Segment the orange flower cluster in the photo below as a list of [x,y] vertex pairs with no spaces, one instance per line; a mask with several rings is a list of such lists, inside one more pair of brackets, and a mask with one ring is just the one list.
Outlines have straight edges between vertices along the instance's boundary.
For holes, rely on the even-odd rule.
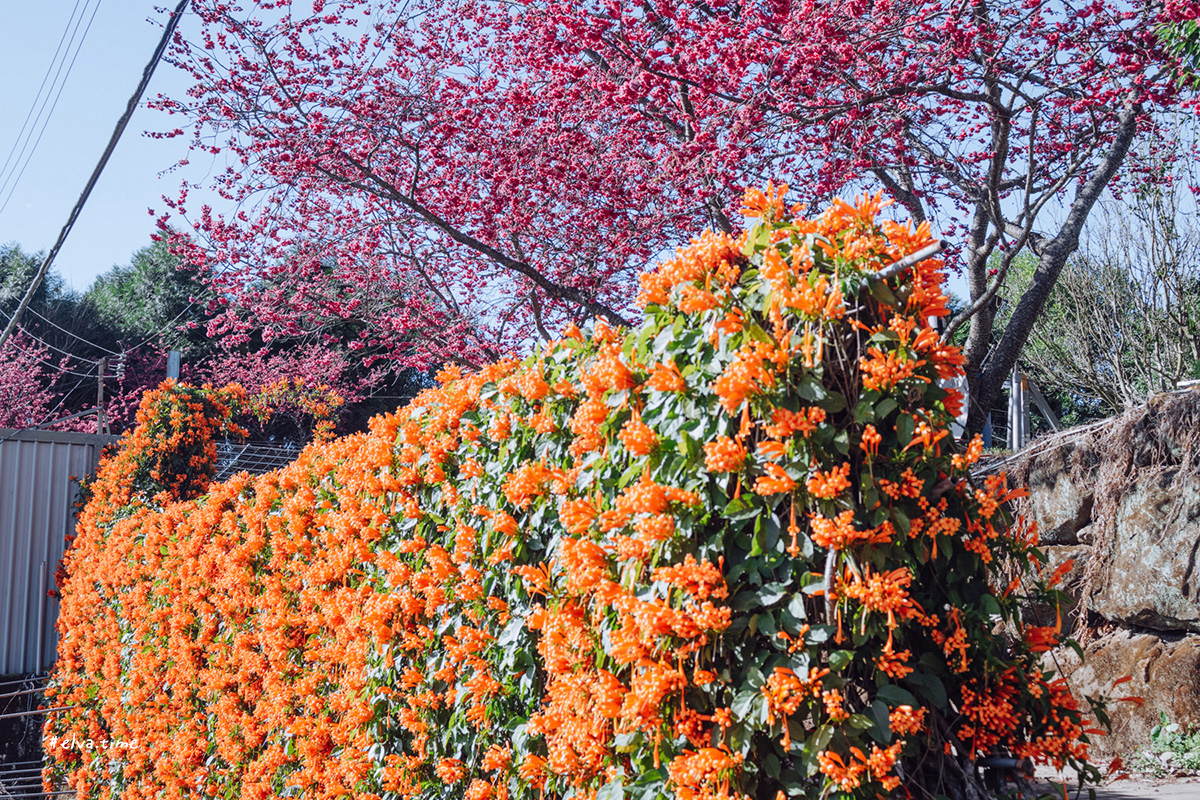
[[868,799],[896,789],[899,762],[942,752],[940,719],[975,753],[1009,752],[1078,766],[1087,755],[1081,715],[1063,686],[1043,676],[1035,656],[1051,637],[1030,627],[1030,640],[1006,650],[977,599],[986,595],[1015,616],[1017,598],[991,589],[999,563],[1029,565],[1030,538],[1005,527],[1011,491],[997,478],[976,491],[965,478],[982,445],[956,453],[945,431],[960,399],[936,381],[960,373],[961,355],[938,340],[928,318],[946,315],[939,261],[925,261],[880,285],[877,270],[929,244],[929,229],[876,221],[882,198],[837,204],[815,219],[784,221],[783,186],[746,198],[761,223],[738,237],[707,232],[640,282],[645,318],[638,331],[572,328],[524,362],[504,360],[468,374],[451,366],[405,409],[373,419],[367,433],[316,443],[284,470],[209,487],[217,436],[243,394],[169,385],[146,398],[136,431],[100,469],[65,566],[55,705],[72,707],[47,723],[62,738],[134,738],[145,746],[118,754],[52,751],[56,775],[82,796],[132,800],[184,796],[465,798],[495,800],[596,796],[602,790],[695,800],[742,799],[752,788],[745,764],[790,765],[753,776],[757,795],[838,790]]
[[777,667],[761,690],[766,700],[768,721],[773,723],[777,719],[782,719],[785,741],[788,737],[787,719],[798,712],[806,703],[821,697],[822,693],[822,679],[831,672],[828,668],[814,670],[802,678],[789,668]]
[[670,763],[668,770],[671,782],[676,788],[678,800],[712,800],[729,797],[730,778],[741,765],[743,757],[718,748],[707,747],[695,752],[686,751]]
[[705,466],[710,472],[717,473],[733,472],[740,469],[747,455],[744,447],[734,438],[723,436],[704,445],[705,459]]
[[876,780],[884,790],[891,791],[900,786],[900,779],[891,773],[894,765],[905,743],[901,741],[881,750],[877,745],[872,745],[871,756],[867,755],[857,747],[850,747],[850,756],[845,759],[834,751],[825,751],[818,756],[820,771],[827,776],[831,782],[841,790],[847,792],[862,786],[864,777]]
[[729,414],[736,413],[748,399],[771,390],[776,386],[776,373],[787,366],[788,356],[786,350],[760,341],[751,341],[739,349],[734,360],[714,383],[713,389],[721,399],[721,404]]

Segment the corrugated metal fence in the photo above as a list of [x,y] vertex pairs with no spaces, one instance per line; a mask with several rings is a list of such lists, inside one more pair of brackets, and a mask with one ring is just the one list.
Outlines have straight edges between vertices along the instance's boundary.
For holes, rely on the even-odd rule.
[[117,441],[117,437],[32,430],[0,430],[0,674],[26,674],[43,672],[54,660],[57,636],[58,601],[46,595],[54,586],[54,575],[64,550],[65,537],[73,530],[78,485],[75,479],[94,472],[103,445]]

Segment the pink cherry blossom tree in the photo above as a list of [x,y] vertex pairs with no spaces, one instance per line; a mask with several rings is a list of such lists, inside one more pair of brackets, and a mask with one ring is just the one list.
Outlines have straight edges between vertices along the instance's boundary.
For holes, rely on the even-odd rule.
[[[336,330],[365,358],[421,367],[447,360],[472,363],[515,349],[569,321],[630,319],[635,274],[701,223],[731,230],[742,191],[769,178],[791,184],[805,204],[882,185],[905,216],[932,223],[970,286],[969,308],[950,323],[947,336],[965,324],[974,427],[997,396],[1098,198],[1126,176],[1126,157],[1134,141],[1162,137],[1157,114],[1180,103],[1176,65],[1154,34],[1157,25],[1196,17],[1196,2],[1084,0],[805,0],[537,0],[347,0],[241,5],[227,0],[198,0],[199,33],[175,40],[173,56],[197,81],[188,96],[157,101],[185,117],[197,151],[221,154],[231,166],[215,183],[240,209],[227,217],[189,204],[186,190],[171,206],[196,229],[192,258],[210,258],[223,308],[210,329],[217,336],[265,330],[267,337],[319,337]],[[1013,258],[1026,251],[1038,258],[1036,274],[999,330],[995,306]]]
[[57,376],[54,372],[53,354],[49,348],[33,340],[19,330],[0,350],[0,428],[22,429],[36,426],[50,420],[55,408],[56,391],[55,386]]

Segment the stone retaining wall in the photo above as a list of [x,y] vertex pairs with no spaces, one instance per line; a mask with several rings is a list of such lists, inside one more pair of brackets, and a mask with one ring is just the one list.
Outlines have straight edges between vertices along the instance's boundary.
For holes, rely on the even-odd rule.
[[[1047,557],[1046,574],[1072,558],[1075,562],[1060,586],[1072,600],[1062,611],[1064,622],[1085,645],[1085,664],[1070,649],[1051,654],[1078,696],[1111,692],[1115,680],[1130,674],[1115,694],[1143,696],[1144,704],[1118,703],[1111,708],[1113,735],[1100,738],[1093,750],[1098,757],[1127,756],[1146,747],[1163,711],[1174,722],[1200,728],[1200,465],[1200,390],[1158,396],[1143,407],[1102,423],[1041,440],[1018,456],[990,466],[988,471],[1007,470],[1012,484],[1026,484],[1032,493],[1019,510],[1036,520]],[[1033,609],[1042,616],[1054,610]]]

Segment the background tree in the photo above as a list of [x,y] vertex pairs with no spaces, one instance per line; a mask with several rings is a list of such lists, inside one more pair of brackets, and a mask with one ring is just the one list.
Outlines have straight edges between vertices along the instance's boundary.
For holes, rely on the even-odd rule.
[[[24,316],[21,327],[25,334],[10,355],[26,366],[37,364],[39,369],[20,379],[29,392],[49,391],[54,399],[55,417],[28,422],[32,425],[93,407],[96,395],[95,380],[98,359],[116,352],[117,343],[112,330],[103,322],[93,306],[68,287],[59,275],[52,272],[40,286]],[[17,244],[0,246],[0,315],[6,319],[14,311],[42,260],[42,255],[26,253]]]
[[116,265],[95,279],[83,299],[92,305],[103,322],[125,346],[134,347],[149,336],[156,337],[155,344],[162,348],[179,350],[193,361],[212,350],[201,324],[209,293],[201,277],[199,268],[174,255],[165,239],[159,239],[134,253],[128,265]]
[[[1195,200],[1196,162],[1179,160],[1162,152],[1136,153],[1132,166],[1155,177],[1137,190],[1103,200],[1079,253],[1067,263],[1022,354],[1022,361],[1042,387],[1056,394],[1077,420],[1114,414],[1144,401],[1152,393],[1172,390],[1183,379],[1200,377],[1200,224]],[[1018,294],[1031,280],[1037,264],[1027,257],[1014,261],[1011,293]],[[1184,119],[1174,127],[1184,146],[1195,134],[1195,125]],[[1001,320],[1010,312],[1002,308]]]
[[[40,287],[23,323],[25,334],[6,347],[8,362],[0,382],[0,399],[7,405],[0,418],[20,427],[37,425],[94,409],[98,360],[106,357],[106,414],[111,429],[119,433],[131,425],[142,394],[165,380],[168,349],[183,352],[183,378],[202,382],[240,382],[253,394],[283,382],[327,387],[343,400],[332,415],[345,431],[361,429],[372,415],[395,408],[426,385],[425,375],[376,356],[371,363],[354,349],[354,321],[328,324],[318,333],[266,328],[240,330],[234,335],[219,335],[224,323],[213,318],[237,313],[209,290],[202,269],[173,254],[166,240],[158,240],[134,253],[128,264],[112,266],[83,294],[68,289],[59,274],[52,273]],[[10,314],[41,261],[41,255],[28,254],[15,244],[0,248],[0,314]],[[250,420],[253,436],[307,441],[316,420],[307,409],[276,402],[276,414],[260,422]],[[94,415],[69,422],[69,429],[96,430]],[[210,323],[219,333],[209,337]]]
[[55,411],[55,378],[52,371],[45,369],[45,363],[51,361],[52,353],[48,348],[30,340],[19,330],[0,350],[0,428],[22,429],[38,425],[51,419]]
[[1200,13],[1200,5],[1191,0],[1169,0],[1165,5],[1163,17],[1165,21],[1156,29],[1156,34],[1166,49],[1179,60],[1176,76],[1177,81],[1185,87],[1194,89],[1200,86],[1200,25],[1196,20]]
[[[251,311],[237,325],[319,331],[330,321],[359,320],[358,345],[414,367],[450,359],[473,363],[573,321],[627,319],[635,266],[682,241],[697,223],[727,230],[742,187],[766,177],[787,180],[809,203],[879,182],[918,221],[929,220],[951,244],[970,285],[970,305],[948,330],[970,324],[966,347],[976,426],[995,399],[1102,191],[1120,177],[1132,143],[1160,135],[1154,111],[1177,104],[1176,61],[1161,49],[1153,25],[1187,16],[1192,6],[1106,0],[1086,4],[941,2],[926,0],[839,4],[652,1],[497,3],[486,0],[346,0],[249,12],[222,0],[195,3],[202,30],[190,41],[176,38],[173,57],[197,79],[189,96],[159,103],[188,117],[197,150],[223,152],[232,164],[216,186],[240,206],[230,218],[188,208],[185,194],[172,208],[190,218],[215,265],[213,289]],[[1031,251],[1039,263],[999,332],[992,300],[1005,284],[1014,256]],[[262,287],[283,283],[295,290],[271,295]]]

